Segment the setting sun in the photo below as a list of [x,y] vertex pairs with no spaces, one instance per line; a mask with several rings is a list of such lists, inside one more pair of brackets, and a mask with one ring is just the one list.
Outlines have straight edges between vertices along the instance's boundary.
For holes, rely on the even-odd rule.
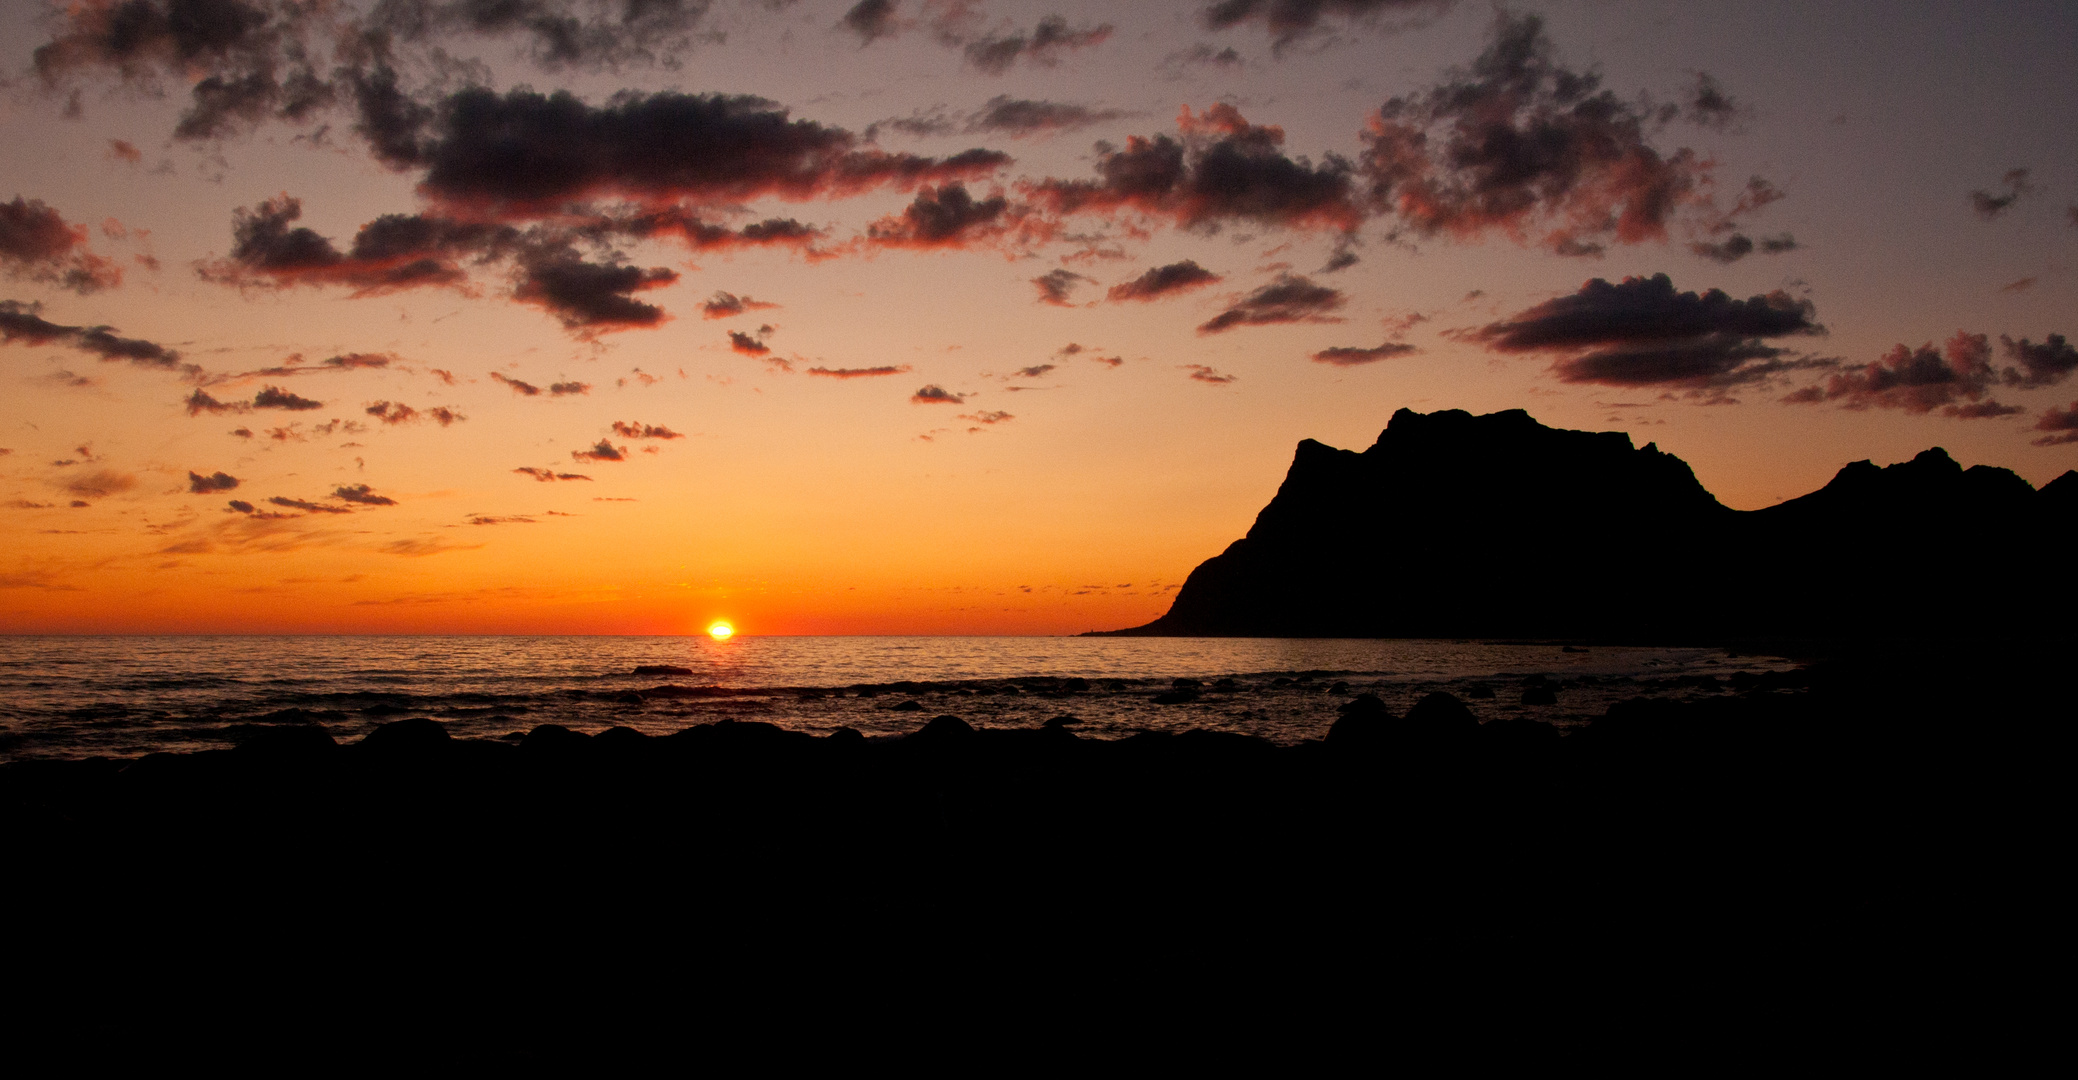
[[718,621],[707,627],[707,631],[715,640],[728,640],[735,632],[733,626],[725,621]]

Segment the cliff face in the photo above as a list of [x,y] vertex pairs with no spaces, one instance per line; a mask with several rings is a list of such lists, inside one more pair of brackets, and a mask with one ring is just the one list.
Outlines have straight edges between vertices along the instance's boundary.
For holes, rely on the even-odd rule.
[[1952,619],[1979,600],[1913,587],[1911,569],[1940,548],[1966,564],[1970,548],[2068,536],[2078,476],[2069,474],[2039,493],[2007,469],[1963,469],[1937,449],[1889,469],[1855,462],[1820,491],[1765,510],[1741,513],[1718,504],[1683,461],[1622,435],[1545,428],[1519,409],[1477,417],[1459,410],[1422,415],[1403,408],[1362,454],[1302,441],[1284,483],[1245,536],[1192,572],[1167,615],[1121,634],[1289,636],[1577,636],[1644,640],[1707,639],[1734,634],[1827,634]]

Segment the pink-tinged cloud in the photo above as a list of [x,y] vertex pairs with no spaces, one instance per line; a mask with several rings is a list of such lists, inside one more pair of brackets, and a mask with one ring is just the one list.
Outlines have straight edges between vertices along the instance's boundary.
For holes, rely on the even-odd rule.
[[1658,120],[1652,109],[1600,87],[1597,74],[1573,72],[1557,63],[1539,16],[1498,12],[1490,44],[1470,68],[1428,91],[1389,99],[1370,120],[1361,165],[1371,205],[1419,236],[1445,235],[1469,241],[1494,233],[1572,256],[1598,254],[1607,242],[1630,244],[1663,239],[1677,210],[1705,207],[1710,165],[1686,148],[1663,154],[1647,136]]
[[1107,298],[1113,302],[1134,301],[1146,302],[1198,288],[1223,280],[1221,276],[1202,267],[1193,260],[1185,260],[1180,262],[1151,268],[1134,279],[1115,285],[1108,291]]
[[778,308],[777,304],[758,301],[748,296],[739,296],[723,291],[718,291],[702,305],[703,318],[712,320],[728,318],[751,311]]
[[1389,341],[1371,348],[1351,347],[1331,347],[1312,354],[1313,361],[1339,366],[1356,366],[1418,353],[1419,348],[1410,344]]
[[1072,290],[1079,283],[1093,280],[1065,269],[1058,268],[1029,280],[1039,291],[1039,302],[1065,307],[1072,306],[1071,298]]
[[573,451],[571,455],[574,460],[600,462],[620,462],[626,460],[627,448],[614,446],[607,441],[602,439],[592,447],[578,451]]
[[494,371],[488,376],[493,380],[505,385],[518,394],[531,397],[539,395],[542,391],[539,386]]
[[1248,223],[1289,228],[1352,231],[1362,223],[1364,211],[1356,202],[1352,167],[1332,154],[1317,168],[1308,159],[1285,156],[1281,127],[1252,125],[1232,106],[1220,102],[1198,117],[1186,105],[1178,120],[1180,138],[1131,136],[1122,149],[1105,142],[1097,144],[1097,180],[1043,180],[1027,188],[1032,201],[1059,214],[1111,214],[1131,212],[1167,220],[1186,229],[1212,229],[1224,223]]
[[121,269],[113,261],[86,251],[87,227],[66,222],[58,211],[38,200],[28,200],[18,195],[10,202],[0,202],[0,266],[10,277],[54,286],[85,295],[121,284]]
[[2053,406],[2047,409],[2034,426],[2034,430],[2050,433],[2032,441],[2036,446],[2051,446],[2078,443],[2078,402],[2073,402],[2068,407],[2060,408]]
[[1958,330],[1939,350],[1930,342],[1915,349],[1900,344],[1872,363],[1838,372],[1828,378],[1821,393],[1815,386],[1787,399],[1793,403],[1834,402],[1849,410],[1899,409],[1911,414],[1924,414],[1939,408],[1946,414],[1966,419],[2011,414],[2007,411],[1970,410],[1963,402],[1997,405],[1985,397],[1997,381],[1988,336]]
[[1338,290],[1316,284],[1304,277],[1281,272],[1275,281],[1252,292],[1197,328],[1200,335],[1216,334],[1241,326],[1255,326],[1305,322],[1326,323],[1343,321],[1329,314],[1345,306],[1347,297]]
[[1625,387],[1657,386],[1700,391],[1766,383],[1791,372],[1834,368],[1836,361],[1790,357],[1789,350],[1768,343],[1770,339],[1824,334],[1812,304],[1779,291],[1739,301],[1716,289],[1700,293],[1678,291],[1666,274],[1626,279],[1617,284],[1593,278],[1573,294],[1546,301],[1464,336],[1499,353],[1542,353],[1554,357],[1552,370],[1562,381]]
[[615,421],[611,425],[611,429],[620,436],[635,439],[646,439],[669,440],[684,438],[683,434],[675,432],[667,427],[634,422]]
[[739,354],[755,357],[763,357],[771,352],[770,347],[752,335],[737,331],[730,331],[729,336],[731,349]]
[[853,368],[837,368],[815,367],[807,370],[807,375],[843,379],[866,378],[878,377],[906,373],[912,369],[909,365],[894,366],[890,365]]

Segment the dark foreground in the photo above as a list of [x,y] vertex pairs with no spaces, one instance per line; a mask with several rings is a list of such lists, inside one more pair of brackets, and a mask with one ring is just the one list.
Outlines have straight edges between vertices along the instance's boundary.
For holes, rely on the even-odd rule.
[[[2067,643],[1848,649],[1796,675],[1687,704],[1630,701],[1568,737],[1534,721],[1477,722],[1441,693],[1397,717],[1359,698],[1326,740],[1287,748],[1232,734],[1145,735],[1114,742],[1077,738],[1070,727],[981,732],[944,717],[907,739],[815,738],[758,723],[722,722],[655,739],[621,728],[592,738],[545,726],[517,742],[453,740],[432,720],[402,720],[344,747],[316,728],[279,730],[236,749],[126,761],[16,763],[0,767],[0,829],[8,839],[14,958],[49,961],[54,997],[103,994],[113,971],[242,970],[258,982],[378,962],[469,971],[599,964],[660,974],[682,963],[793,980],[875,971],[930,955],[952,981],[1090,962],[1216,980],[1265,965],[1373,972],[1417,956],[1476,973],[1542,965],[1581,976],[1629,963],[1711,979],[1770,969],[1882,982],[2029,948],[2069,845]],[[1082,993],[1119,991],[1096,979]]]

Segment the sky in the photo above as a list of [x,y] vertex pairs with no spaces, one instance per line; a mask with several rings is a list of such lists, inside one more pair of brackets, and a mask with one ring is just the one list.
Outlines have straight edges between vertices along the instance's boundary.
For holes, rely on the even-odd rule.
[[[750,634],[1059,634],[1136,625],[1160,615],[1191,568],[1246,532],[1305,438],[1362,450],[1398,409],[1526,410],[1549,426],[1620,431],[1684,458],[1725,505],[1752,510],[1817,489],[1848,461],[1900,462],[1933,445],[2042,485],[2077,464],[2078,143],[2058,133],[2078,111],[2078,6],[2062,3],[1487,3],[1392,0],[1184,0],[1133,5],[979,0],[23,0],[0,9],[0,628],[12,632],[677,634],[725,619]],[[1813,552],[1814,574],[1854,553]]]

